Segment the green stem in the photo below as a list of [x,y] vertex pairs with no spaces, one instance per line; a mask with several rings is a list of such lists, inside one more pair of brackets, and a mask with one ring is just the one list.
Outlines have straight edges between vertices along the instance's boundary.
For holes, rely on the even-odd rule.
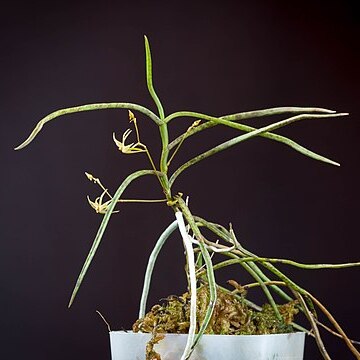
[[97,233],[91,248],[85,261],[82,268],[77,280],[69,302],[68,307],[71,306],[75,298],[90,265],[101,241],[104,233],[106,229],[111,216],[119,199],[122,194],[132,181],[140,177],[147,175],[155,175],[155,171],[151,170],[139,170],[129,175],[121,184],[115,193],[108,207],[108,211],[106,212],[100,225]]
[[25,147],[32,142],[32,141],[37,135],[41,130],[44,125],[48,122],[58,117],[68,114],[89,111],[109,109],[128,109],[138,111],[144,114],[154,121],[157,125],[161,124],[161,120],[152,112],[148,109],[140,105],[129,103],[122,102],[120,103],[114,102],[116,103],[98,103],[82,105],[74,107],[66,108],[55,111],[49,114],[45,117],[39,121],[29,136],[25,141],[15,148],[15,150],[19,150]]
[[257,311],[262,311],[262,307],[258,305],[243,297],[233,293],[233,292],[228,289],[218,285],[217,287],[221,290],[232,296],[241,302],[243,302],[248,306],[253,309]]
[[251,262],[248,264],[245,263],[241,264],[246,271],[258,282],[269,302],[269,303],[273,309],[276,316],[278,320],[283,321],[283,319],[276,304],[272,295],[262,279],[257,272],[253,265],[255,265],[255,264]]
[[[288,287],[292,288],[296,291],[300,293],[305,294],[306,291],[299,286],[286,276],[274,266],[266,261],[262,262],[261,261],[261,265],[269,270],[287,284]],[[236,242],[238,250],[235,250],[234,253],[237,253],[238,256],[243,256],[245,255],[256,258],[258,257],[244,248],[237,240],[233,231],[231,234]],[[272,288],[281,296],[287,300],[290,301],[293,299],[290,297],[277,286],[273,284]],[[266,281],[272,281],[265,274],[264,275],[260,269],[262,279]]]
[[308,308],[303,298],[300,293],[297,293],[296,291],[292,291],[298,300],[313,330],[316,342],[318,346],[320,352],[325,360],[331,360],[331,358],[327,352],[324,344],[321,338],[315,319],[313,315]]
[[[274,300],[272,296],[263,279],[264,275],[254,262],[254,259],[256,262],[257,258],[256,257],[242,258],[241,259],[236,255],[229,252],[222,253],[229,257],[233,257],[233,260],[228,260],[213,266],[214,270],[218,269],[224,266],[227,266],[233,264],[238,263],[243,266],[244,269],[258,282],[274,311],[278,319],[282,321],[282,317]],[[272,281],[266,277],[265,280],[267,282]],[[275,285],[270,285],[273,286]]]
[[286,283],[289,288],[303,295],[304,295],[310,309],[316,317],[316,311],[314,305],[312,301],[307,295],[307,291],[298,285],[292,280],[280,271],[273,265],[268,262],[262,262],[261,265],[277,276],[283,281]]
[[162,150],[160,162],[160,168],[161,172],[166,173],[167,173],[168,166],[167,166],[169,150],[168,149],[168,140],[169,142],[168,128],[166,124],[165,123],[161,125],[160,124],[159,128],[162,144]]
[[[264,283],[264,281],[260,275],[257,267],[254,263],[250,261],[249,263],[238,261],[243,268],[258,282],[273,309],[276,316],[281,322],[283,319],[275,302],[268,288]],[[240,260],[237,255],[230,253],[225,253],[227,256]]]
[[214,265],[214,270],[216,270],[236,263],[253,262],[260,262],[279,263],[291,265],[299,268],[306,269],[312,269],[310,270],[319,269],[338,269],[352,267],[356,266],[360,266],[360,262],[353,263],[333,264],[305,264],[285,259],[279,259],[259,257],[241,257],[243,258],[227,260]]
[[[222,226],[218,224],[211,223],[201,218],[196,216],[195,219],[200,222],[211,231],[218,236],[224,240],[230,243],[234,242],[232,237],[228,230]],[[270,285],[270,288],[274,291],[280,296],[287,301],[292,301],[293,299],[284,291],[276,285]],[[252,265],[255,272],[260,276],[263,281],[269,282],[272,280],[265,275],[259,267],[255,263]],[[246,255],[250,257],[257,257],[245,249],[241,247],[242,255],[238,254],[238,255],[243,257]],[[232,254],[228,253],[223,253],[224,256],[232,257]],[[242,246],[239,244],[238,242],[238,246]]]
[[[230,252],[226,252],[222,254],[234,259],[239,260],[245,256],[248,256],[257,259],[258,257],[254,254],[250,252],[243,248],[236,238],[233,231],[229,232],[224,228],[217,225],[214,230],[218,233],[220,237],[224,238],[228,241],[236,244],[237,250]],[[306,291],[299,286],[281,272],[274,266],[268,262],[265,261],[260,263],[263,266],[279,277],[279,278],[285,282],[288,287],[304,295],[312,311],[316,316],[316,312],[313,304],[311,300],[308,296]],[[249,265],[254,272],[260,277],[262,281],[271,282],[272,280],[267,277],[255,263],[256,262],[249,261]],[[293,299],[276,285],[269,285],[272,289],[287,301],[291,301]],[[221,245],[217,246],[221,248],[225,247]],[[202,219],[197,217],[200,222]],[[208,226],[210,223],[204,224]],[[211,227],[208,228],[211,230]]]
[[161,176],[161,180],[164,191],[165,194],[168,199],[171,199],[171,187],[169,183],[168,176],[168,158],[169,154],[168,145],[169,138],[168,133],[168,128],[166,123],[163,123],[163,124],[159,126],[159,129],[162,143],[162,147],[160,161],[160,170],[162,174]]
[[291,288],[297,292],[304,295],[308,295],[307,294],[306,290],[302,288],[284,274],[271,264],[267,262],[261,262],[261,266],[262,265],[287,284],[288,287]]
[[[310,298],[307,296],[306,291],[299,286],[294,282],[275,267],[275,266],[268,262],[262,262],[261,265],[269,270],[276,275],[282,280],[286,283],[289,288],[298,292],[304,295],[312,311],[316,316],[316,312],[313,304]],[[240,244],[236,238],[234,231],[231,229],[229,233],[235,243],[238,250],[233,251],[242,257],[245,255],[254,257],[258,257],[252,253],[247,250]],[[285,299],[291,301],[291,297],[290,297],[277,286],[275,285],[271,287],[281,296]],[[261,273],[262,279],[266,281],[271,281],[259,268],[259,273]]]
[[154,203],[167,202],[167,199],[121,199],[117,201],[121,203]]

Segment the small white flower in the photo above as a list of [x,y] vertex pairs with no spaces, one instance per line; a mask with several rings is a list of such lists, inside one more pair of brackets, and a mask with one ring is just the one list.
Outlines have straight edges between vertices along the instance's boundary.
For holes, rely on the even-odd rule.
[[[92,208],[96,211],[96,213],[104,214],[107,213],[108,209],[108,207],[110,204],[112,200],[112,199],[109,200],[103,203],[103,199],[104,195],[108,193],[107,189],[105,189],[103,193],[93,201],[90,200],[89,196],[87,196],[88,203],[89,203]],[[120,211],[115,211],[112,213],[116,213]]]
[[122,137],[122,141],[117,140],[115,136],[115,133],[113,133],[113,139],[116,145],[121,152],[125,154],[129,154],[141,152],[146,152],[145,145],[139,142],[135,143],[131,143],[127,145],[125,143],[132,130],[131,129],[127,129],[124,133]]

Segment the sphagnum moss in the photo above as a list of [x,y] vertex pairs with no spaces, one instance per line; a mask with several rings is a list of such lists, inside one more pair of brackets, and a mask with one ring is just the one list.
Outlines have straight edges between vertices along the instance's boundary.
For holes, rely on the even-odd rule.
[[[292,326],[295,314],[299,312],[297,300],[278,306],[279,311],[282,316],[282,320],[279,320],[270,304],[264,304],[260,312],[253,309],[246,303],[245,298],[240,299],[233,294],[217,288],[217,298],[213,313],[204,334],[242,335],[275,334],[293,332],[294,330]],[[189,330],[190,318],[190,294],[187,292],[180,296],[170,295],[159,304],[153,306],[144,318],[139,319],[134,323],[133,328],[134,332],[187,334]],[[198,331],[204,319],[209,302],[209,290],[208,286],[204,285],[198,289],[197,296],[197,322],[196,331]]]
[[[159,331],[174,331],[188,332],[189,336],[181,360],[188,360],[203,333],[268,333],[289,331],[292,327],[306,331],[315,338],[324,359],[330,359],[320,336],[319,325],[325,328],[333,334],[343,339],[355,357],[360,360],[360,354],[335,319],[320,301],[276,267],[277,262],[306,269],[359,267],[359,262],[340,264],[304,264],[286,259],[260,257],[246,249],[237,239],[231,226],[227,228],[193,215],[182,193],[173,194],[172,188],[178,177],[195,164],[252,138],[259,137],[281,143],[310,158],[336,166],[340,164],[302,146],[293,140],[273,132],[297,121],[326,119],[348,115],[324,108],[304,107],[280,107],[216,116],[184,110],[167,115],[154,87],[152,73],[152,62],[149,41],[145,36],[146,78],[147,87],[157,109],[157,114],[143,106],[127,102],[95,103],[66,108],[55,111],[41,119],[29,136],[16,150],[21,149],[29,145],[47,123],[61,116],[73,113],[109,109],[126,109],[135,132],[131,134],[131,129],[125,130],[120,141],[117,133],[113,133],[114,145],[122,155],[143,156],[148,160],[149,166],[128,175],[113,193],[101,181],[90,173],[86,173],[87,178],[101,188],[101,192],[93,201],[88,197],[89,204],[102,218],[97,234],[79,275],[69,302],[69,308],[75,299],[83,280],[100,244],[109,221],[119,202],[139,203],[164,202],[175,214],[176,220],[167,227],[157,241],[149,258],[140,305],[139,319],[134,326],[135,330],[154,331],[153,340],[147,345],[147,358],[160,359],[160,355],[154,351],[154,345],[163,338]],[[166,304],[157,305],[146,316],[146,304],[155,262],[165,242],[176,229],[180,230],[186,253],[186,274],[188,281],[188,292],[181,296],[168,298]],[[172,160],[179,153],[184,142],[191,141],[196,134],[215,126],[231,127],[237,133],[234,137],[190,159],[176,169],[172,169]],[[215,272],[232,265],[237,266],[249,273],[255,282],[247,287],[261,286],[268,303],[262,307],[253,303],[242,294],[236,294],[216,283]],[[162,195],[159,199],[123,199],[123,192],[137,179],[144,176],[156,176]],[[158,129],[161,142],[161,151],[155,158],[150,149],[141,140],[136,117],[139,113],[149,118]],[[261,128],[256,128],[240,122],[259,117],[270,117],[274,115],[286,117]],[[190,119],[187,129],[178,137],[170,139],[170,123],[180,118]],[[309,331],[292,322],[293,316],[297,311],[304,312],[313,331]],[[317,317],[316,309],[326,315],[334,330],[320,323]],[[212,233],[216,239],[206,238],[201,231],[205,228]],[[224,256],[226,260],[214,262],[213,254]],[[274,293],[286,303],[281,306],[275,302]],[[150,327],[149,318],[153,319],[157,325]],[[159,159],[158,164],[152,159]]]

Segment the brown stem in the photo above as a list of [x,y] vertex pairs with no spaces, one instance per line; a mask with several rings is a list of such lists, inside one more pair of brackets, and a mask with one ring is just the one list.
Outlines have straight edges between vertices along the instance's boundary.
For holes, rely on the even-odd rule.
[[313,330],[316,342],[318,346],[320,352],[325,360],[331,360],[331,358],[326,350],[325,346],[321,338],[319,330],[313,314],[308,308],[306,303],[304,299],[300,293],[292,289],[291,289],[293,293],[300,303],[304,311],[306,316],[310,323]]
[[331,323],[332,323],[344,340],[348,347],[358,360],[360,359],[360,354],[354,346],[343,330],[332,315],[331,314],[321,302],[308,292],[307,294],[312,300],[320,309],[327,317]]
[[[322,327],[330,333],[335,336],[341,338],[343,338],[343,336],[333,330],[324,324],[322,323],[317,319],[315,319],[316,323],[320,326]],[[350,338],[350,340],[353,344],[357,344],[360,345],[360,343],[359,341],[351,340]]]

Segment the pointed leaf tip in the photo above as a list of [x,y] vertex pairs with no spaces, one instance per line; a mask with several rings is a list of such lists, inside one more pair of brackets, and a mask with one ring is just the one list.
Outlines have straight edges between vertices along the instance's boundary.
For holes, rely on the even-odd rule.
[[67,309],[71,308],[72,305],[74,301],[77,291],[76,292],[75,288],[72,294],[67,307],[69,308]]
[[15,152],[16,151],[23,149],[26,145],[26,142],[24,142],[14,148]]

